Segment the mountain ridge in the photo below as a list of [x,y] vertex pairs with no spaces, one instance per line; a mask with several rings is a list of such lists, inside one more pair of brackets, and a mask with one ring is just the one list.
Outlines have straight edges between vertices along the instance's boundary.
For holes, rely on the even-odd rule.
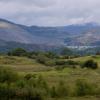
[[[21,44],[28,44],[26,45],[32,44],[54,46],[100,46],[100,25],[96,23],[90,23],[71,25],[66,26],[52,27],[33,26],[29,26],[17,24],[4,19],[0,19],[0,40],[2,40],[6,42],[15,42]],[[3,42],[0,42],[0,45],[3,45]]]

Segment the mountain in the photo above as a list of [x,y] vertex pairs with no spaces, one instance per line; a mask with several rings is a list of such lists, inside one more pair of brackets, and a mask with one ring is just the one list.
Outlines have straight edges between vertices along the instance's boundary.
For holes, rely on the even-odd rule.
[[15,42],[10,41],[12,42],[10,42],[6,41],[8,42],[1,40],[0,41],[0,52],[5,53],[13,49],[18,48],[24,48],[25,50],[32,51],[53,51],[57,53],[61,52],[59,51],[62,50],[63,47],[59,46],[55,46],[42,44],[43,45],[39,44],[27,44]]
[[53,47],[68,46],[100,46],[100,25],[95,23],[89,23],[77,25],[72,25],[57,27],[46,27],[32,26],[28,26],[16,24],[12,22],[2,19],[0,19],[0,47],[11,48],[11,47],[15,47],[14,44],[19,45],[23,47],[24,46],[30,48],[28,47],[35,49],[32,47],[37,47],[38,49],[43,48],[41,49],[48,47],[50,49],[49,47]]

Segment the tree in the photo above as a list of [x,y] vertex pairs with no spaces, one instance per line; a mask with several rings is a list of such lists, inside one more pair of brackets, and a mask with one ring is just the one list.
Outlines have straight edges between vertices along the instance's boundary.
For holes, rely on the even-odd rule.
[[73,54],[72,50],[68,49],[69,48],[65,48],[61,51],[61,55],[67,56],[65,55],[69,56]]
[[82,67],[84,68],[87,67],[85,68],[97,69],[98,67],[97,61],[96,63],[94,60],[88,60],[84,62]]
[[9,56],[23,56],[27,55],[27,51],[22,48],[17,48],[9,52],[8,53]]
[[53,52],[47,52],[45,55],[49,58],[51,58],[52,59],[57,57],[57,54]]
[[36,58],[37,62],[38,62],[42,64],[46,64],[44,63],[50,59],[45,56],[46,55],[41,54],[42,55],[38,55]]

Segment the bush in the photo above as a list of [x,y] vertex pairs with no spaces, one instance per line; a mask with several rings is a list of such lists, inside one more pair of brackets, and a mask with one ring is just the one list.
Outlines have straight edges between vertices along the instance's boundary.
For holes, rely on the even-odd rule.
[[95,90],[93,85],[86,81],[87,80],[79,79],[81,80],[77,80],[76,83],[76,88],[75,92],[77,96],[82,96],[91,95],[95,94]]
[[47,60],[49,61],[45,61],[45,65],[48,66],[55,66],[56,65],[54,60]]
[[[8,100],[9,99],[14,97],[15,95],[15,88],[14,87],[10,87],[8,84],[4,83],[2,83],[4,84],[0,83],[0,100]],[[2,98],[3,99],[1,99],[1,98]]]
[[45,56],[51,59],[57,58],[57,54],[53,52],[46,52],[48,53],[44,53]]
[[57,96],[60,97],[68,96],[68,91],[69,93],[68,87],[67,87],[63,84],[65,83],[61,81],[61,83],[60,81],[57,87]]
[[0,82],[2,83],[6,82],[9,83],[14,82],[18,79],[18,75],[10,69],[4,67],[0,67]]
[[9,56],[26,56],[27,55],[27,51],[22,48],[17,48],[9,52],[8,53]]
[[53,86],[51,89],[51,97],[55,98],[55,97],[59,98],[57,97],[65,97],[69,95],[69,91],[68,87],[65,86],[64,82],[60,81],[57,86]]
[[60,71],[64,69],[66,67],[64,66],[57,66],[54,68],[58,71]]
[[50,93],[52,98],[58,97],[57,96],[57,92],[55,87],[54,86],[51,88],[51,92]]
[[73,60],[68,60],[66,63],[69,65],[78,65],[78,62],[72,61]]
[[93,60],[88,60],[84,62],[82,66],[83,68],[87,68],[96,69],[98,68],[98,64]]
[[61,69],[68,68],[66,67],[76,68],[77,64],[78,65],[80,64],[76,62],[71,60],[66,61],[64,60],[56,60],[55,62],[57,66],[56,69],[60,70]]
[[48,58],[43,55],[38,55],[36,58],[37,62],[42,63],[40,64],[45,64],[45,62],[49,60]]
[[66,65],[66,61],[62,60],[57,60],[55,61],[56,65]]
[[24,78],[27,80],[29,80],[34,76],[31,74],[26,74]]
[[71,49],[67,48],[63,48],[61,52],[61,55],[65,56],[65,55],[69,56],[73,54],[73,51]]

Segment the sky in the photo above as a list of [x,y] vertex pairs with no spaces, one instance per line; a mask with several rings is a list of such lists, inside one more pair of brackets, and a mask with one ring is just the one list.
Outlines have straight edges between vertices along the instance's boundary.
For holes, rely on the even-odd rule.
[[100,0],[0,0],[0,18],[6,19],[14,22],[17,23],[25,25],[29,25],[46,26],[64,26],[72,24],[80,24],[84,23],[95,22],[100,23]]

